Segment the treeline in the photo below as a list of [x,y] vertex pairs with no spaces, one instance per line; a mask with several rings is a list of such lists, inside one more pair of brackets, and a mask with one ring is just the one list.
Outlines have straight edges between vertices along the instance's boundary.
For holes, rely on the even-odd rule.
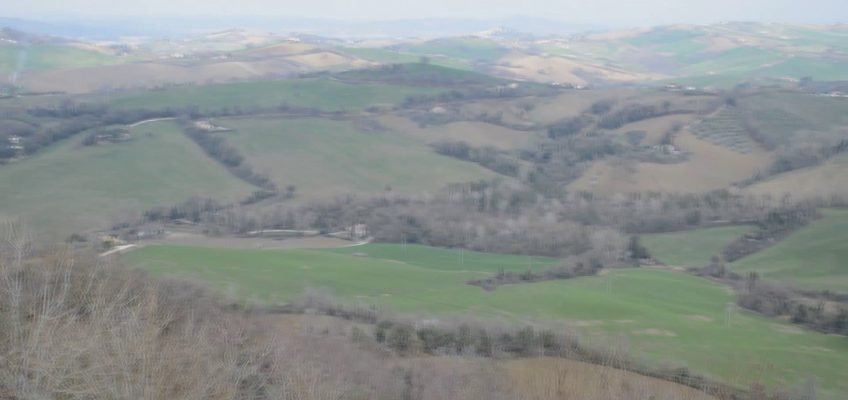
[[144,212],[143,216],[146,221],[159,221],[168,220],[172,221],[181,220],[185,220],[197,223],[201,222],[204,216],[211,213],[214,213],[229,207],[229,206],[221,203],[214,199],[195,196],[175,205],[169,207],[163,206],[154,207]]
[[776,317],[788,316],[791,322],[825,333],[848,335],[848,305],[837,303],[832,303],[828,305],[823,301],[815,302],[791,289],[762,280],[757,273],[753,272],[744,278],[744,285],[737,279],[737,286],[743,286],[737,302],[741,307],[759,312],[766,315]]
[[[9,159],[17,156],[18,152],[6,146],[6,142],[10,136],[20,137],[20,144],[23,154],[30,155],[35,153],[42,148],[56,142],[95,128],[121,124],[129,124],[147,119],[177,116],[177,112],[173,110],[149,110],[145,109],[129,110],[116,109],[108,106],[64,101],[55,107],[39,107],[27,110],[25,115],[19,115],[18,120],[5,136],[4,143],[0,143],[0,159]],[[15,120],[15,116],[11,116],[10,120]],[[3,126],[10,126],[10,121]]]
[[228,144],[224,138],[214,133],[197,127],[183,120],[183,130],[187,136],[201,147],[208,155],[222,164],[234,175],[247,182],[260,187],[268,191],[277,191],[276,185],[272,182],[267,174],[256,173],[236,148]]
[[475,163],[500,174],[512,177],[518,177],[520,170],[520,165],[515,159],[504,152],[489,146],[483,147],[473,147],[462,141],[444,141],[431,144],[431,146],[437,153],[448,156]]
[[547,130],[548,137],[552,139],[556,139],[561,137],[572,136],[577,134],[587,127],[593,124],[593,120],[584,114],[558,121],[550,125]]
[[830,159],[848,151],[848,140],[844,139],[838,139],[814,141],[815,140],[806,139],[795,143],[791,143],[777,148],[774,159],[765,171],[759,171],[751,177],[736,184],[742,187],[749,186],[765,180],[775,175],[799,169],[820,165]]
[[473,286],[478,286],[488,291],[495,290],[498,286],[511,284],[530,283],[551,280],[563,280],[586,276],[592,276],[597,274],[604,266],[596,262],[592,264],[585,264],[579,261],[576,265],[570,266],[564,265],[550,268],[535,272],[529,269],[523,272],[500,271],[492,277],[467,281],[466,283]]
[[482,251],[564,257],[581,255],[599,260],[605,266],[626,258],[631,251],[629,236],[636,234],[678,231],[699,227],[767,221],[771,213],[793,213],[810,215],[816,207],[834,205],[837,200],[793,202],[766,196],[741,195],[723,191],[695,194],[636,193],[617,196],[599,196],[586,193],[571,193],[558,197],[546,197],[531,187],[514,182],[482,181],[473,183],[451,185],[443,190],[420,196],[405,196],[390,192],[369,197],[345,196],[330,200],[312,202],[306,205],[289,205],[283,202],[260,209],[235,206],[217,212],[201,214],[200,221],[214,231],[238,234],[261,229],[291,229],[335,232],[357,224],[366,224],[376,241],[416,243],[444,247],[459,247]]
[[619,154],[623,154],[627,147],[607,135],[594,134],[582,135],[560,136],[540,143],[534,148],[521,149],[518,153],[518,158],[533,165],[530,171],[523,177],[523,181],[546,195],[554,197],[564,195],[564,186],[580,177],[592,161]]
[[769,212],[764,217],[752,222],[759,228],[757,230],[738,238],[726,246],[722,251],[724,259],[731,262],[735,261],[762,250],[775,244],[795,231],[806,225],[811,221],[820,217],[818,210],[811,206],[803,206],[795,208],[788,207],[778,211]]
[[838,296],[828,292],[815,293],[803,292],[796,290],[791,287],[762,279],[757,272],[751,272],[744,276],[733,272],[728,269],[723,258],[719,256],[713,256],[708,266],[690,268],[689,272],[699,276],[706,277],[718,280],[734,288],[738,295],[735,303],[743,308],[750,310],[772,317],[787,317],[789,321],[820,332],[837,334],[848,335],[848,305]]
[[598,127],[611,130],[619,128],[627,124],[647,119],[663,116],[672,113],[670,102],[666,101],[658,107],[655,105],[634,104],[604,115],[598,121]]
[[[238,106],[209,110],[201,110],[198,106],[175,107],[165,107],[157,109],[140,108],[128,109],[113,107],[105,103],[92,103],[64,100],[53,106],[31,108],[18,115],[12,114],[4,116],[4,120],[0,126],[0,163],[21,154],[31,155],[44,147],[82,132],[97,128],[105,128],[111,125],[126,125],[150,119],[184,117],[192,119],[215,117],[250,115],[269,113],[286,113],[302,116],[309,116],[333,118],[341,116],[343,112],[326,112],[309,108],[292,106],[286,103],[282,103],[276,106],[262,107],[258,106],[244,107]],[[11,136],[21,137],[21,151],[7,146],[6,143]],[[91,144],[93,138],[88,138],[87,143]]]
[[557,90],[546,86],[535,84],[521,83],[513,85],[481,86],[476,85],[459,89],[443,92],[436,95],[431,95],[423,94],[407,96],[402,103],[401,106],[405,108],[409,108],[427,104],[453,102],[457,101],[487,99],[516,98],[530,96],[546,96],[555,94],[560,92]]

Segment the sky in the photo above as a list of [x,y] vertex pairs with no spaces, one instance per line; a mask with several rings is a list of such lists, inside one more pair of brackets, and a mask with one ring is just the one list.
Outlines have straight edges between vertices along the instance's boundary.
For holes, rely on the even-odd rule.
[[218,16],[273,16],[306,17],[354,20],[382,20],[420,18],[461,18],[494,19],[517,15],[541,17],[572,22],[640,26],[676,23],[710,23],[726,21],[748,21],[814,23],[848,23],[848,0],[296,0],[23,0],[1,0],[0,16],[34,19],[47,18],[76,17],[187,15]]

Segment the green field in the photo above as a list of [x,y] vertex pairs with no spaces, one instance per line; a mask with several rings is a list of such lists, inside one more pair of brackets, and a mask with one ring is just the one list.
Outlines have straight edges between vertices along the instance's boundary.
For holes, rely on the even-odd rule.
[[23,67],[26,70],[64,68],[79,68],[118,64],[128,60],[112,55],[103,53],[93,50],[89,50],[63,45],[53,45],[45,44],[43,45],[28,46],[24,48],[26,62]]
[[129,61],[127,59],[104,53],[63,45],[40,44],[28,46],[0,46],[0,72],[8,73],[14,70],[18,71],[64,68],[78,68],[117,64]]
[[815,290],[830,290],[842,293],[848,293],[848,210],[823,210],[823,218],[800,230],[772,247],[742,259],[732,264],[731,268],[738,272],[757,271],[765,277],[796,285],[801,288]]
[[110,105],[122,108],[143,108],[160,109],[168,107],[177,107],[198,106],[201,110],[214,111],[224,108],[274,107],[285,103],[292,106],[313,108],[325,111],[352,111],[361,110],[376,104],[400,104],[407,96],[426,94],[432,95],[440,93],[439,89],[379,84],[347,84],[327,79],[298,79],[290,80],[264,81],[178,87],[119,96],[109,100]]
[[[420,55],[399,52],[384,48],[348,47],[340,47],[335,50],[351,56],[353,56],[377,62],[391,64],[414,63],[419,62],[422,56]],[[467,62],[446,57],[430,57],[429,64],[464,70],[471,70],[472,68]]]
[[509,81],[476,72],[434,65],[427,63],[408,63],[404,64],[397,64],[377,69],[364,69],[341,72],[335,76],[347,80],[371,82],[378,82],[403,85],[447,86],[453,89],[471,85],[494,85],[503,84]]
[[504,56],[509,50],[498,43],[490,40],[479,38],[444,38],[417,44],[402,45],[398,46],[399,50],[408,53],[423,55],[439,55],[455,59],[473,62],[477,61],[494,62]]
[[216,249],[169,246],[150,246],[127,254],[124,259],[131,264],[144,267],[155,275],[180,274],[204,279],[223,289],[259,300],[284,301],[308,288],[328,289],[341,299],[368,305],[373,304],[401,312],[433,313],[439,315],[472,315],[476,317],[514,320],[564,320],[586,334],[582,339],[591,343],[626,342],[634,354],[656,361],[665,360],[684,364],[695,370],[744,387],[754,379],[770,384],[797,385],[810,376],[817,378],[823,398],[837,398],[848,391],[848,383],[842,377],[848,358],[848,342],[843,338],[806,331],[784,323],[732,309],[725,321],[725,311],[734,298],[723,286],[687,274],[651,269],[614,270],[603,276],[570,280],[504,286],[490,293],[463,283],[469,279],[489,275],[480,271],[492,271],[500,268],[521,270],[531,263],[528,257],[486,255],[466,252],[464,266],[459,251],[397,245],[371,245],[339,250],[323,251],[300,250],[276,251]]
[[559,260],[552,258],[489,253],[472,251],[439,248],[417,245],[367,244],[369,245],[326,250],[338,254],[353,255],[371,259],[400,261],[418,267],[448,271],[473,271],[495,273],[501,270],[506,271],[519,272],[542,269],[557,265]]
[[684,74],[695,76],[715,73],[716,74],[747,73],[764,67],[764,66],[784,60],[785,56],[775,51],[762,49],[754,47],[741,47],[726,51],[717,55],[712,55],[704,61],[686,66],[684,70]]
[[196,195],[208,196],[223,200],[235,200],[247,196],[254,188],[233,177],[229,172],[207,156],[181,133],[177,125],[171,122],[155,122],[132,129],[133,140],[128,142],[90,147],[80,146],[84,134],[53,145],[33,156],[0,168],[0,219],[21,218],[33,230],[40,234],[60,236],[52,239],[62,239],[71,232],[86,229],[107,227],[121,217],[137,215],[155,205],[170,205]]
[[711,257],[720,254],[726,245],[735,239],[753,230],[752,226],[729,226],[659,234],[644,235],[640,237],[643,244],[654,258],[667,265],[686,267],[695,267],[709,264]]
[[234,133],[224,133],[226,140],[237,148],[258,171],[268,173],[273,181],[280,187],[295,185],[298,193],[306,199],[350,192],[363,193],[380,193],[390,186],[392,190],[406,193],[441,189],[445,184],[493,178],[497,175],[477,165],[440,155],[432,151],[426,144],[390,133],[369,131],[358,128],[353,121],[310,118],[233,118],[216,120],[217,124],[234,129]]

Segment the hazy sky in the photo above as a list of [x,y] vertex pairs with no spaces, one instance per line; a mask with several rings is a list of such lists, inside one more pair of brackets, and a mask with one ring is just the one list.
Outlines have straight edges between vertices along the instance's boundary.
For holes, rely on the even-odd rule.
[[848,0],[294,0],[1,0],[0,16],[33,18],[81,15],[91,16],[128,15],[212,15],[231,16],[240,15],[314,17],[341,19],[372,20],[437,17],[451,17],[488,19],[516,15],[528,15],[577,22],[617,25],[645,25],[673,23],[706,23],[730,20],[781,22],[808,22],[823,23],[848,22]]

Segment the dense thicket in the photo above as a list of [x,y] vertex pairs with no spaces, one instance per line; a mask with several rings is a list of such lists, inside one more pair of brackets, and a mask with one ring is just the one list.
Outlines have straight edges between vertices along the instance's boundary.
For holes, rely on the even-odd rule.
[[506,176],[517,177],[520,171],[520,167],[516,159],[492,147],[473,147],[466,143],[461,141],[444,141],[431,144],[431,146],[437,153],[467,161],[473,162],[493,171]]

